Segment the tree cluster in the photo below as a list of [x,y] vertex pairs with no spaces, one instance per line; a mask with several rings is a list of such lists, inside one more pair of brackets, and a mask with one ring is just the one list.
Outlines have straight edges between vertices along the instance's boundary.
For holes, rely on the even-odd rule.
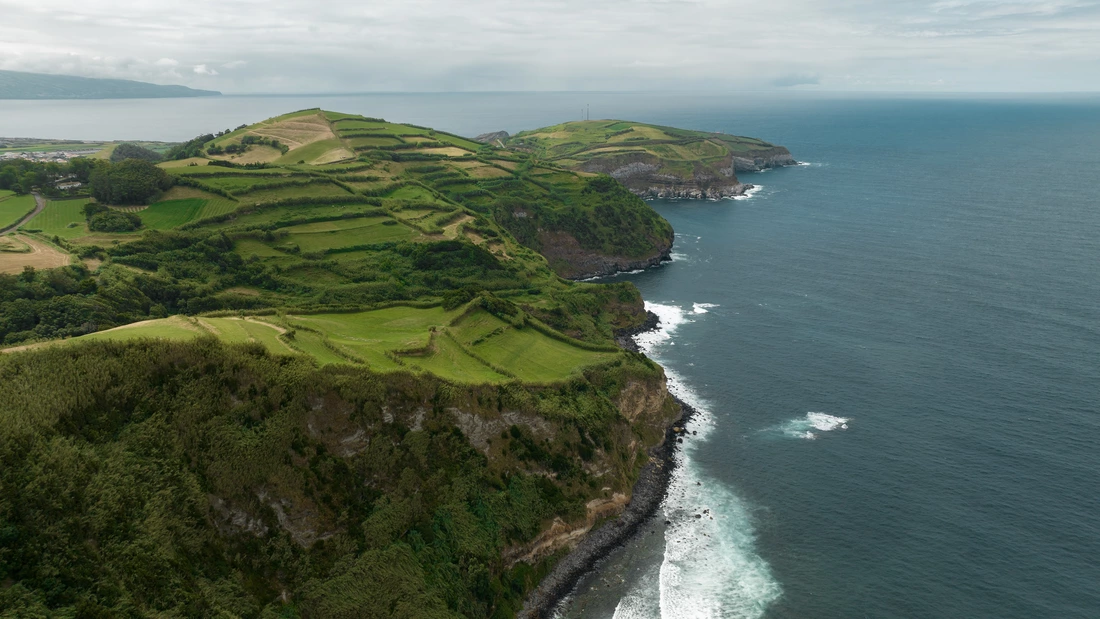
[[111,162],[119,162],[128,159],[138,159],[155,163],[162,161],[163,157],[161,154],[149,149],[130,143],[124,143],[117,146],[111,154],[110,159]]
[[91,173],[89,178],[92,194],[100,203],[118,205],[138,205],[147,204],[172,185],[172,178],[162,169],[150,162],[136,159],[129,159],[116,163],[109,163],[97,166]]
[[87,203],[83,209],[88,225],[89,230],[103,232],[128,232],[138,229],[142,224],[140,217],[132,213],[115,210],[97,203]]

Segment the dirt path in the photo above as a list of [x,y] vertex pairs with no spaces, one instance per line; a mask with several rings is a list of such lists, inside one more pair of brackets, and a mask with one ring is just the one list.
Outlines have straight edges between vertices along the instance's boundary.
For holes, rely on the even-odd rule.
[[0,230],[0,235],[13,231],[29,221],[42,211],[46,205],[46,200],[37,193],[33,193],[36,203],[36,208],[21,220],[7,227]]
[[30,266],[36,269],[47,269],[65,266],[71,263],[71,256],[27,235],[17,235],[16,239],[30,247],[30,251],[25,253],[0,253],[0,273],[10,273],[14,274],[22,272],[25,266]]

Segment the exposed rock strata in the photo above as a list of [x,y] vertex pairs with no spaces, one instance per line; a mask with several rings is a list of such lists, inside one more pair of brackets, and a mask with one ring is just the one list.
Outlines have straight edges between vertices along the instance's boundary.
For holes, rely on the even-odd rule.
[[584,279],[610,275],[620,272],[639,270],[657,266],[662,262],[671,260],[672,239],[655,243],[656,248],[650,255],[638,258],[603,255],[595,251],[583,248],[573,236],[565,232],[542,231],[539,235],[541,251],[557,272],[571,279]]
[[[680,401],[682,412],[679,420],[669,425],[663,442],[650,451],[651,460],[643,469],[634,487],[630,500],[621,514],[594,531],[585,533],[571,553],[562,559],[542,582],[528,597],[517,618],[523,619],[549,619],[563,599],[570,593],[584,575],[591,571],[607,553],[630,539],[654,514],[665,497],[675,465],[676,434],[674,427],[682,431],[695,413],[694,408]],[[561,530],[558,535],[569,534]]]
[[764,150],[759,150],[743,156],[732,153],[718,163],[705,164],[697,161],[690,174],[671,172],[664,161],[652,154],[638,151],[592,159],[582,164],[579,169],[587,172],[607,174],[617,179],[635,194],[645,198],[721,199],[744,195],[753,185],[742,183],[737,177],[737,172],[757,172],[765,169],[793,165],[797,163],[785,147],[774,147]]

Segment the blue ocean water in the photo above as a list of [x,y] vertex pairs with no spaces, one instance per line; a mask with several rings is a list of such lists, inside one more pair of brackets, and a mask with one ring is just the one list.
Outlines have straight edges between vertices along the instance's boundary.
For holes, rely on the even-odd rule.
[[565,617],[967,617],[1100,617],[1100,231],[1100,106],[1094,101],[829,101],[776,114],[729,115],[723,130],[760,135],[786,145],[808,165],[745,177],[763,187],[751,200],[653,203],[678,231],[674,263],[629,277],[672,329],[646,345],[686,394],[703,404],[707,426],[682,455],[684,465],[661,519],[581,586]]
[[677,230],[674,262],[627,278],[636,283],[665,326],[642,343],[668,370],[674,390],[704,411],[680,456],[682,463],[661,516],[582,584],[563,616],[574,618],[766,617],[771,618],[928,617],[1100,617],[1100,201],[1100,97],[910,97],[553,93],[200,99],[108,102],[0,102],[0,135],[94,139],[178,139],[313,105],[428,125],[468,135],[499,129],[520,130],[577,118],[587,103],[595,117],[615,117],[754,136],[787,146],[807,165],[743,177],[763,188],[747,201],[652,203]]

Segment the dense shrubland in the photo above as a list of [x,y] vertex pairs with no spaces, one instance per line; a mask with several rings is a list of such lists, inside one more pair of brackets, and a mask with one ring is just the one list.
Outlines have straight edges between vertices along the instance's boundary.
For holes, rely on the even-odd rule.
[[[162,342],[98,344],[0,357],[0,583],[0,607],[9,616],[78,616],[401,617],[406,618],[511,617],[544,566],[510,565],[501,558],[506,547],[532,539],[552,516],[576,519],[601,486],[625,487],[634,473],[628,459],[610,458],[618,472],[597,481],[583,467],[587,459],[623,454],[633,434],[612,402],[627,381],[658,381],[659,369],[634,359],[554,388],[458,387],[424,376],[378,375],[350,366],[318,369],[303,358],[274,358],[257,347],[226,347],[211,339],[185,345]],[[499,446],[492,460],[473,448],[448,411],[455,408],[487,416],[502,410],[537,413],[554,427],[553,440],[537,438],[529,427],[513,427],[490,441]]]

